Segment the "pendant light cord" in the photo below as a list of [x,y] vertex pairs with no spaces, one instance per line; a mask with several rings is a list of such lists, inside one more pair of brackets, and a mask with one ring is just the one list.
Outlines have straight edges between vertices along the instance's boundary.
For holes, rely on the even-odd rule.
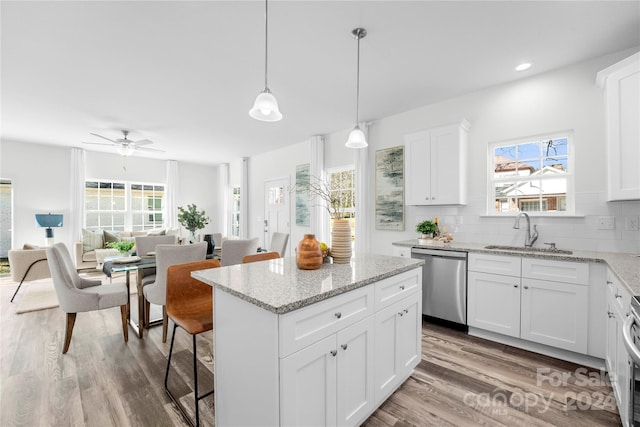
[[268,90],[267,81],[267,57],[268,35],[268,0],[265,0],[265,74],[265,83],[264,87]]
[[359,79],[360,57],[360,32],[359,30],[356,36],[357,42],[357,71],[356,76],[357,74],[356,93],[356,126],[359,126],[358,119],[359,121]]

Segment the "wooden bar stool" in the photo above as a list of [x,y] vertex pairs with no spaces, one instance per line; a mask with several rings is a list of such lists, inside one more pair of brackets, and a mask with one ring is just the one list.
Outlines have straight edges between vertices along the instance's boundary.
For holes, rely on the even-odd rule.
[[168,388],[168,379],[176,330],[178,326],[193,336],[193,349],[194,391],[196,426],[199,426],[199,401],[204,398],[214,393],[214,389],[200,396],[198,394],[196,335],[204,332],[213,330],[213,287],[191,277],[192,271],[221,267],[218,260],[205,260],[195,262],[173,265],[167,268],[166,293],[166,309],[167,315],[174,323],[164,383],[166,392],[189,423],[194,425],[184,409]]

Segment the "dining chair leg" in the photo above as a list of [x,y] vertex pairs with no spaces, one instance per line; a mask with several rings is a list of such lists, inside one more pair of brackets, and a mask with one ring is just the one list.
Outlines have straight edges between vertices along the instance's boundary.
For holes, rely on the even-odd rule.
[[128,342],[128,332],[127,311],[127,304],[125,304],[121,306],[120,305],[121,313],[123,332],[125,342]]
[[[150,303],[145,297],[145,304],[144,323],[144,327],[146,327],[148,329],[150,326]],[[165,340],[162,342],[166,342],[166,338]]]
[[167,338],[168,322],[168,318],[167,314],[166,307],[164,304],[162,307],[163,316],[162,323],[163,330],[162,333],[162,342],[165,343]]
[[67,319],[65,331],[65,340],[63,349],[62,353],[65,354],[67,353],[70,343],[74,326],[77,313],[67,313]]

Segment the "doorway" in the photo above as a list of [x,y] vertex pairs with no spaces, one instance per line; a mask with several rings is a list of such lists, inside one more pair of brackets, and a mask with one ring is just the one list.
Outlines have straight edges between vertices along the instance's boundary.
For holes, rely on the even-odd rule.
[[264,236],[263,240],[264,244],[264,248],[269,249],[271,245],[271,237],[274,232],[290,233],[290,222],[289,217],[290,213],[289,200],[289,178],[282,178],[265,181],[265,193]]

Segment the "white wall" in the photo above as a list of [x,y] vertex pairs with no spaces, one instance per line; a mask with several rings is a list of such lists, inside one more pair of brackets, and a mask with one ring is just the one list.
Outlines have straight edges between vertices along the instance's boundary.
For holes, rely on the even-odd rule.
[[[45,231],[35,227],[35,213],[62,213],[65,217],[65,226],[54,230],[55,241],[71,244],[71,233],[66,221],[69,217],[70,201],[70,165],[71,159],[70,148],[8,141],[2,141],[0,148],[0,177],[12,180],[13,192],[13,227],[12,248],[20,248],[25,242],[43,246],[45,242]],[[123,168],[123,159],[120,155],[87,151],[87,178],[121,180],[154,183],[166,183],[166,162],[162,160],[147,159],[134,156],[126,159],[126,172]],[[179,163],[178,193],[177,202],[179,207],[194,203],[210,217],[212,221],[200,234],[212,233],[219,228],[215,216],[217,209],[218,178],[216,167],[193,164]],[[189,233],[183,229],[183,237]]]
[[[557,70],[419,108],[375,121],[369,129],[369,159],[372,166],[376,150],[404,144],[404,134],[466,119],[470,122],[468,180],[468,204],[463,206],[422,207],[405,206],[405,231],[377,231],[372,221],[370,233],[372,251],[392,255],[392,242],[416,238],[415,225],[425,219],[437,216],[441,224],[449,226],[457,241],[521,245],[524,241],[524,230],[513,230],[513,217],[488,217],[486,210],[487,180],[487,145],[492,142],[566,130],[574,131],[575,167],[576,217],[534,218],[533,223],[537,224],[540,236],[535,246],[544,246],[543,242],[556,241],[558,248],[627,252],[640,252],[640,232],[624,230],[625,219],[629,216],[640,216],[640,201],[622,202],[606,202],[606,161],[604,93],[595,84],[596,72],[632,54],[635,50],[628,50]],[[262,214],[264,200],[262,190],[264,180],[281,176],[284,170],[295,179],[295,165],[310,161],[305,147],[298,153],[297,144],[278,151],[250,158],[250,235],[260,235],[256,218]],[[349,128],[325,135],[325,168],[354,164],[354,152],[344,147]],[[597,230],[598,216],[615,216],[616,230]],[[291,243],[294,248],[302,237],[303,229],[292,227]],[[358,207],[360,215],[374,215],[373,194],[367,207]],[[373,183],[375,170],[370,166],[370,178]]]

